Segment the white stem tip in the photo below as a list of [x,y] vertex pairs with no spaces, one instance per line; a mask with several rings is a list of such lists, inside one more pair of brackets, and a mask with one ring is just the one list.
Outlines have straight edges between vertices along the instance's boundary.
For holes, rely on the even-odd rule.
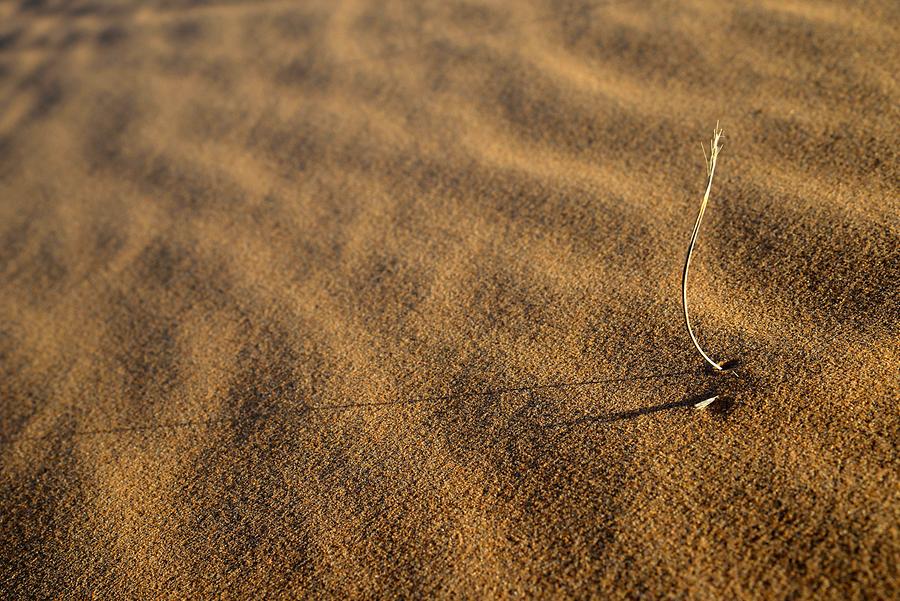
[[700,401],[693,406],[697,409],[703,409],[707,407],[715,401],[719,397],[717,395],[710,398]]

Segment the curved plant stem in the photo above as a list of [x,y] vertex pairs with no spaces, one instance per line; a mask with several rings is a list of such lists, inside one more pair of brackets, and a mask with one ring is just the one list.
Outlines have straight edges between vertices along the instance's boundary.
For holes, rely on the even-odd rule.
[[698,341],[692,329],[688,312],[687,293],[688,276],[692,254],[699,234],[701,223],[708,203],[716,165],[718,154],[721,148],[720,142],[723,132],[718,126],[718,121],[710,145],[710,154],[707,158],[705,148],[703,149],[707,167],[708,181],[706,189],[692,234],[686,257],[683,273],[682,284],[682,303],[686,327],[694,345],[705,361],[717,371],[723,371],[722,364],[716,362],[707,355],[700,346]]

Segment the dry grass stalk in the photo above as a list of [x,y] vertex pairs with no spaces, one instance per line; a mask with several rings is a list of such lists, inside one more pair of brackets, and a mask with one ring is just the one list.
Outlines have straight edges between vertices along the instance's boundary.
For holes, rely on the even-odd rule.
[[717,371],[723,371],[723,364],[715,361],[707,355],[700,346],[696,336],[692,329],[688,311],[687,292],[688,276],[692,254],[698,237],[702,220],[708,203],[718,156],[722,147],[720,143],[723,133],[717,121],[713,136],[710,142],[710,152],[708,158],[705,149],[701,143],[706,161],[708,180],[706,189],[692,234],[685,261],[682,282],[682,303],[686,327],[694,345],[705,361]]

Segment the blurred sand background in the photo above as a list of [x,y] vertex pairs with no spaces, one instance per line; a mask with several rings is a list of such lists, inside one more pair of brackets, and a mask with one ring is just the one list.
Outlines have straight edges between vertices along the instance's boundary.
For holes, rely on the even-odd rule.
[[[452,598],[897,599],[900,509],[897,317],[900,280],[898,3],[887,2],[536,1],[30,1],[0,3],[0,588],[5,598],[280,598]],[[693,267],[690,297],[699,338],[714,358],[743,360],[739,377],[707,374],[683,327],[679,297],[683,255],[706,181],[701,149],[719,119],[727,135]],[[722,400],[699,412],[689,404],[715,392]]]

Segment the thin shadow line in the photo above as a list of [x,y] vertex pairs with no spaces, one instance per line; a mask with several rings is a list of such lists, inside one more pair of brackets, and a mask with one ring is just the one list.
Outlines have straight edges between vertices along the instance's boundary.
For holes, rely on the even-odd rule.
[[493,396],[506,393],[517,393],[553,389],[561,389],[635,381],[661,379],[694,374],[697,370],[685,370],[681,371],[643,376],[628,376],[616,378],[597,380],[589,380],[566,383],[555,383],[527,386],[500,388],[438,396],[414,398],[410,399],[375,402],[310,406],[309,409],[314,411],[343,410],[359,408],[385,406],[404,405]]
[[[555,383],[527,386],[500,388],[455,394],[378,402],[365,403],[304,406],[299,409],[299,413],[344,411],[356,408],[365,408],[419,404],[491,396],[507,393],[516,393],[555,389],[561,389],[646,380],[656,380],[692,374],[697,370],[685,370],[675,372],[605,379],[589,380],[566,383]],[[161,430],[187,428],[206,425],[233,425],[241,422],[240,417],[229,418],[225,417],[131,426],[125,426],[91,430],[74,431],[59,433],[52,432],[41,436],[19,436],[0,440],[0,445],[6,445],[25,440],[47,440],[83,437],[107,434],[121,434],[135,432],[156,432]],[[266,421],[271,418],[265,414],[260,421]]]

